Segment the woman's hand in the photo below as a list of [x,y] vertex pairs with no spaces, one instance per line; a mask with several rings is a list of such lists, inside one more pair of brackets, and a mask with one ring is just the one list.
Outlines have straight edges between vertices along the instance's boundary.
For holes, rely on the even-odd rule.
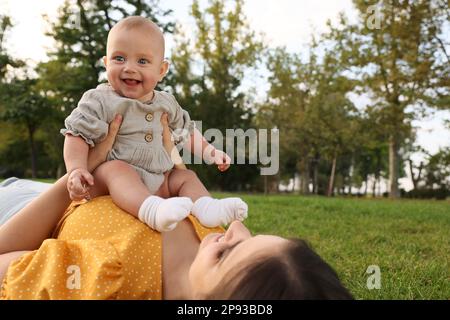
[[122,122],[122,116],[119,114],[115,116],[114,120],[110,123],[108,133],[104,140],[97,144],[93,148],[89,150],[88,159],[88,171],[91,172],[98,166],[102,163],[106,161],[107,156],[113,145],[115,141],[116,136],[119,130],[120,126]]
[[167,113],[163,113],[160,118],[161,124],[163,128],[163,145],[166,151],[171,158],[172,162],[174,163],[174,167],[177,169],[187,169],[180,155],[179,154],[178,149],[176,148],[172,139],[172,135],[170,131],[168,118],[168,114]]

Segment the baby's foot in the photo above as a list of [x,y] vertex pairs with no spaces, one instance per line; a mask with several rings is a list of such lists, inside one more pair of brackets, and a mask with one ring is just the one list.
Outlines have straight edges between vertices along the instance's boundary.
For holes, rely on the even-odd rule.
[[248,207],[246,203],[239,198],[214,199],[210,197],[202,197],[195,201],[192,211],[193,215],[197,217],[201,224],[208,227],[215,227],[228,224],[235,220],[243,221],[248,216]]
[[189,214],[193,205],[191,199],[186,197],[177,197],[165,199],[155,196],[149,196],[142,204],[139,210],[139,219],[144,222],[152,228],[160,232],[169,231],[173,230],[179,222],[186,218]]

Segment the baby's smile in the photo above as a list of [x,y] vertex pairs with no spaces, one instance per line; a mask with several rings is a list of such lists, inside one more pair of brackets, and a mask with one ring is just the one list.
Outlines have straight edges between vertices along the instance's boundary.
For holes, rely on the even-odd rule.
[[122,79],[122,81],[128,86],[133,87],[139,85],[142,81],[135,79],[127,78]]

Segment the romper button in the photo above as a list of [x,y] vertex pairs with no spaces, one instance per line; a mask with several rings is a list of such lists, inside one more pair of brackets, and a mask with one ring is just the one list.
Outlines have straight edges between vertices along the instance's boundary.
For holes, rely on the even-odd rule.
[[145,119],[149,122],[151,122],[153,119],[153,114],[152,113],[148,113],[147,115],[146,113]]
[[153,135],[149,133],[150,134],[146,134],[145,137],[146,142],[151,142],[153,139]]

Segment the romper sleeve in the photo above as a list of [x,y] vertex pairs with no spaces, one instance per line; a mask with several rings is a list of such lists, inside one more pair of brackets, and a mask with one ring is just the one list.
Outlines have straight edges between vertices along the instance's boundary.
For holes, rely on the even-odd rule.
[[105,138],[108,132],[107,116],[98,90],[93,89],[84,93],[77,106],[65,120],[65,127],[59,131],[64,135],[69,134],[82,137],[91,147]]
[[183,145],[187,141],[189,140],[190,135],[194,132],[195,126],[195,122],[191,120],[189,113],[180,106],[173,95],[166,93],[169,103],[170,112],[169,113],[169,127],[173,130],[172,134],[174,138],[174,143]]

